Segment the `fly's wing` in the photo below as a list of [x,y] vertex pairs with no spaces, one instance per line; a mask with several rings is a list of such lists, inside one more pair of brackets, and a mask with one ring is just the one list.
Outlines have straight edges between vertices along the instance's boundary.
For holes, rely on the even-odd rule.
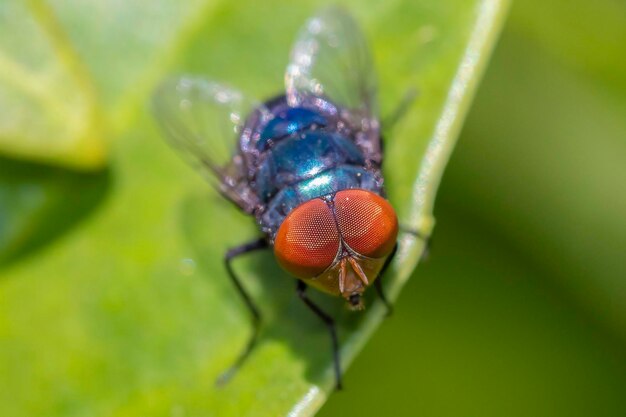
[[157,119],[171,145],[192,165],[198,168],[221,193],[245,211],[251,213],[256,203],[256,197],[248,184],[246,167],[237,147],[237,141],[242,135],[246,116],[255,111],[266,113],[264,107],[256,102],[245,97],[241,92],[216,82],[193,76],[183,76],[165,81],[157,90],[153,98],[153,108]]
[[310,18],[303,27],[292,49],[290,63],[287,68],[285,79],[287,97],[289,105],[293,107],[301,105],[314,97],[322,97],[343,108],[344,117],[357,133],[355,140],[370,160],[380,163],[381,153],[377,101],[377,84],[371,55],[365,38],[355,21],[341,8],[331,7]]

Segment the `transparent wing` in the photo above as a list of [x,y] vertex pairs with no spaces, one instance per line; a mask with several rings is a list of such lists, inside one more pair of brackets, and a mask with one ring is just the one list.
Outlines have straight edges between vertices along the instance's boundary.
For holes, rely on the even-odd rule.
[[375,73],[371,56],[367,43],[356,22],[342,8],[330,7],[309,19],[302,29],[292,49],[291,60],[286,72],[285,81],[288,100],[291,106],[296,106],[306,100],[307,96],[321,96],[359,115],[373,120],[377,119],[377,89]]
[[245,97],[241,92],[213,81],[193,76],[183,76],[167,80],[158,88],[153,97],[153,108],[157,119],[169,141],[191,165],[196,167],[227,197],[247,212],[251,211],[255,203],[255,198],[248,185],[243,158],[237,156],[238,149],[237,142],[241,134],[246,116],[255,110],[266,112],[260,104]]

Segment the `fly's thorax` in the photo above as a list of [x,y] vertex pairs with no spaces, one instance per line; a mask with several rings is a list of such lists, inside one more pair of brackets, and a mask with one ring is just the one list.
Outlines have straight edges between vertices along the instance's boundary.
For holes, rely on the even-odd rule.
[[[383,182],[378,164],[371,162],[380,160],[380,150],[363,138],[363,120],[355,124],[353,114],[322,97],[308,96],[299,101],[296,107],[289,104],[286,96],[282,95],[266,102],[262,108],[251,113],[241,131],[239,144],[240,154],[247,171],[248,182],[258,204],[254,213],[261,228],[272,240],[286,216],[296,207],[311,199],[335,193],[340,190],[356,188],[381,193]],[[368,135],[377,135],[377,129],[368,129]]]
[[270,149],[266,150],[255,173],[253,187],[262,205],[257,217],[262,228],[271,238],[286,217],[292,210],[310,200],[335,194],[344,189],[363,189],[378,194],[382,192],[382,178],[378,169],[368,166],[362,153],[350,138],[338,133],[324,130],[308,130],[283,139]]
[[316,198],[303,203],[292,211],[278,229],[274,242],[274,250],[277,260],[284,269],[313,286],[330,294],[342,296],[354,307],[361,307],[360,295],[375,280],[396,243],[398,228],[396,213],[387,201],[375,193],[366,190],[348,189],[320,198]]
[[335,195],[339,190],[354,189],[368,190],[374,193],[382,193],[382,180],[378,174],[363,167],[346,165],[340,165],[329,169],[313,177],[283,187],[265,205],[261,206],[255,214],[260,227],[268,236],[270,241],[274,240],[278,230],[283,223],[293,210],[311,200]]

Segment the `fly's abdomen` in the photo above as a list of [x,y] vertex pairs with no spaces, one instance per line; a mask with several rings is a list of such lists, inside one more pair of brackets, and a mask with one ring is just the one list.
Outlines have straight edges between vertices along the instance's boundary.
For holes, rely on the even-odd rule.
[[[313,127],[318,128],[327,126],[328,122],[327,118],[320,114],[305,108],[287,108],[278,114],[266,124],[255,147],[258,151],[262,152],[268,150],[274,144],[288,136],[310,129]],[[278,109],[282,105],[287,105],[284,102],[284,97],[280,97]]]

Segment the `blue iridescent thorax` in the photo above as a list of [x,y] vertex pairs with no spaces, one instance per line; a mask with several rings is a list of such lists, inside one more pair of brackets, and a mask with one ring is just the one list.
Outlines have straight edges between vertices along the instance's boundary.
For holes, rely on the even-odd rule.
[[250,182],[261,204],[257,217],[262,228],[273,238],[278,228],[290,211],[302,203],[314,198],[330,195],[344,189],[363,189],[382,194],[382,180],[378,168],[369,166],[362,151],[357,145],[350,129],[346,128],[337,115],[339,110],[331,104],[321,99],[304,107],[288,107],[284,95],[265,104],[271,113],[269,121],[263,122],[253,120],[250,139],[241,145],[249,155],[254,154],[251,165]]

